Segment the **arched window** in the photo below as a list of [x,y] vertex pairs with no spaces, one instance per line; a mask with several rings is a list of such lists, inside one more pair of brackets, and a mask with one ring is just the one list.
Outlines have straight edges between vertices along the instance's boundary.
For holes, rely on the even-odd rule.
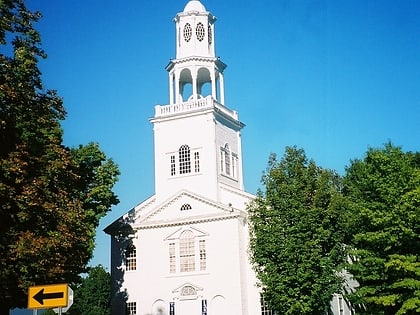
[[195,269],[195,255],[194,236],[193,232],[189,230],[185,230],[180,236],[179,244],[180,248],[180,271],[183,272],[187,272],[194,271]]
[[136,269],[136,250],[135,246],[131,244],[132,245],[127,246],[125,254],[125,266],[127,271],[137,270]]
[[182,145],[179,149],[179,173],[182,174],[190,173],[191,171],[191,166],[190,147],[187,145]]
[[192,209],[191,205],[189,204],[183,204],[180,209],[181,211],[190,210]]
[[195,289],[194,287],[190,285],[188,285],[184,286],[181,290],[181,294],[179,295],[184,296],[193,296],[197,294]]

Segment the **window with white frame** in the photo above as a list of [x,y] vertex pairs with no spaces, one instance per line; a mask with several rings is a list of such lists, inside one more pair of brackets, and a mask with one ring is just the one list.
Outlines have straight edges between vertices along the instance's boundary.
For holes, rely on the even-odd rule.
[[200,167],[199,152],[194,152],[194,170],[196,173],[200,172]]
[[175,155],[171,155],[170,160],[171,172],[171,176],[177,175],[176,174],[176,168],[175,159]]
[[207,263],[206,242],[202,235],[196,236],[192,230],[179,231],[179,237],[173,238],[168,242],[169,266],[169,273],[206,271]]
[[181,233],[179,242],[180,260],[180,272],[190,272],[195,270],[195,248],[194,235],[192,231],[188,230]]
[[175,273],[176,271],[176,256],[175,247],[175,243],[169,243],[169,265],[170,273]]
[[225,172],[228,175],[232,174],[231,173],[231,169],[230,154],[230,150],[228,144],[226,144],[224,148],[224,160],[225,168],[224,166]]
[[231,163],[232,177],[236,178],[237,176],[237,164],[238,156],[236,154],[232,153],[231,158]]
[[185,145],[180,146],[177,152],[170,153],[170,175],[172,176],[194,173],[199,173],[201,168],[200,161],[200,154],[198,149],[191,149],[187,144],[183,144]]
[[197,293],[194,287],[190,285],[188,285],[184,286],[181,290],[181,294],[179,295],[184,296],[193,296],[197,295]]
[[125,253],[125,266],[127,271],[131,271],[136,270],[137,261],[136,256],[136,250],[135,246],[131,244],[132,245],[127,246]]
[[136,302],[127,302],[126,305],[126,314],[131,315],[136,315],[137,313],[137,307]]
[[206,270],[206,253],[205,240],[199,240],[199,246],[200,264],[200,270],[202,271]]
[[230,177],[237,178],[238,159],[238,155],[230,150],[229,144],[225,144],[224,146],[220,148],[220,167],[221,173],[226,175]]
[[274,311],[269,308],[267,303],[264,298],[262,294],[260,298],[261,310],[261,315],[277,315],[277,312]]
[[190,204],[183,204],[180,209],[182,211],[191,210],[192,208]]

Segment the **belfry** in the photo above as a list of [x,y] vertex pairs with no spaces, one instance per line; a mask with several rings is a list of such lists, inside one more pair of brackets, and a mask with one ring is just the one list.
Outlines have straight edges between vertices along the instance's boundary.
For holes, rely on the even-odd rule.
[[191,0],[174,19],[176,31],[176,58],[171,60],[167,66],[169,86],[169,104],[154,106],[154,116],[149,120],[153,124],[155,176],[154,181],[155,193],[104,229],[111,237],[111,274],[113,283],[112,314],[222,315],[227,314],[250,315],[261,314],[260,298],[255,276],[248,257],[248,241],[247,206],[255,196],[244,191],[242,165],[241,130],[244,126],[235,110],[229,108],[225,102],[224,73],[226,66],[215,54],[216,33],[215,28],[216,19],[199,0]]

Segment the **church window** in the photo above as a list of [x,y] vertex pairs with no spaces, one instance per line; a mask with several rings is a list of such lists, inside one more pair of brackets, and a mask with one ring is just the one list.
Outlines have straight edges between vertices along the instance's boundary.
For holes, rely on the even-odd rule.
[[134,245],[130,245],[126,248],[125,257],[125,263],[126,269],[127,271],[131,271],[136,270],[136,249]]
[[228,176],[229,175],[231,174],[230,170],[231,172],[230,166],[231,168],[230,156],[230,152],[228,144],[226,144],[224,148],[224,156],[225,168],[225,172]]
[[194,171],[197,172],[195,173],[200,172],[200,165],[199,156],[199,152],[194,152]]
[[136,309],[137,307],[136,302],[127,302],[126,306],[127,312],[126,310],[126,314],[131,315],[136,315],[137,313],[137,309]]
[[212,30],[211,25],[208,25],[208,42],[210,46],[212,43]]
[[237,155],[232,153],[231,170],[232,168],[232,177],[237,177],[237,159],[238,161]]
[[202,271],[206,270],[206,255],[205,240],[200,240],[199,243],[200,262],[200,270]]
[[195,289],[194,287],[190,285],[188,285],[184,286],[181,290],[181,291],[180,295],[183,296],[192,296],[197,294]]
[[262,294],[260,299],[261,309],[261,315],[277,315],[277,312],[273,311],[269,308],[267,303],[264,298]]
[[174,155],[171,155],[170,159],[171,163],[171,176],[174,176],[176,174],[176,170],[175,157]]
[[221,173],[233,178],[237,178],[238,174],[237,175],[238,169],[238,155],[230,150],[229,146],[230,145],[226,144],[224,146],[220,148],[220,171]]
[[192,231],[188,230],[185,230],[180,236],[179,247],[180,245],[180,271],[183,272],[187,272],[194,271],[195,269],[195,252],[194,235]]
[[190,23],[186,23],[183,30],[183,35],[186,42],[189,42],[191,40],[192,34],[192,29]]
[[220,152],[221,153],[220,158],[220,163],[221,173],[224,173],[224,154],[223,147]]
[[175,243],[170,243],[169,246],[169,255],[170,269],[170,273],[175,273],[176,271],[176,260],[175,247]]
[[200,148],[195,148],[191,149],[189,145],[185,144],[180,146],[178,150],[174,152],[168,152],[169,158],[169,164],[168,171],[170,172],[170,176],[174,177],[180,175],[195,173],[197,174],[200,173],[201,166],[200,157]]
[[191,171],[191,164],[190,151],[190,147],[187,145],[182,145],[179,150],[179,170],[180,174],[190,173]]
[[196,27],[196,35],[198,40],[201,41],[204,39],[205,35],[205,30],[204,25],[200,22],[199,22]]
[[189,204],[183,204],[180,209],[181,211],[190,210],[192,209],[191,205]]

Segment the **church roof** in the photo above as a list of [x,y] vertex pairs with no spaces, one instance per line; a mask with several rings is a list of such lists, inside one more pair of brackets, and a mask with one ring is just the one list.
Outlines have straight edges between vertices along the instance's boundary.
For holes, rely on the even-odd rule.
[[190,0],[185,7],[183,11],[184,12],[196,11],[201,12],[206,12],[206,8],[204,6],[200,1],[196,0]]

